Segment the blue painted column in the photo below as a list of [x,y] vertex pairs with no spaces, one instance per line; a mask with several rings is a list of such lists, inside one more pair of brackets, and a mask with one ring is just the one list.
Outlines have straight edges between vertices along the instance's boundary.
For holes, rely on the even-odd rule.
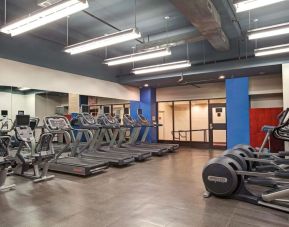
[[[140,102],[135,101],[131,101],[130,104],[130,109],[131,115],[135,120],[137,117],[137,111],[139,108],[143,110],[143,115],[151,122],[153,121],[151,120],[156,120],[157,113],[156,112],[156,89],[154,88],[148,87],[146,88],[141,88],[140,91]],[[156,128],[151,128],[149,133],[147,137],[147,141],[150,142],[157,142],[157,133]],[[143,131],[142,129],[141,136]]]
[[227,78],[226,83],[227,115],[227,147],[230,148],[238,144],[250,144],[249,111],[250,106],[249,95],[249,81],[248,77],[242,77],[244,78],[228,79]]

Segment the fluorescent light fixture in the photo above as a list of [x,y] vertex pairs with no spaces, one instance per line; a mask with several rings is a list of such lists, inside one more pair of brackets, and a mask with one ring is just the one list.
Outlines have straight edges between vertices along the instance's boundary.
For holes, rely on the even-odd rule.
[[26,87],[22,87],[17,89],[20,91],[24,91],[31,90],[31,88]]
[[145,60],[157,58],[165,56],[171,55],[171,52],[169,48],[160,48],[162,49],[157,49],[144,51],[137,53],[132,54],[118,57],[107,59],[103,62],[106,64],[110,66],[118,65],[132,62],[136,62]]
[[264,38],[269,37],[276,36],[280,35],[289,34],[289,23],[282,23],[284,24],[280,24],[272,26],[265,27],[248,31],[248,36],[249,40]]
[[44,25],[68,16],[85,9],[89,7],[87,0],[63,0],[59,2],[50,6],[44,8],[16,21],[12,21],[12,22],[7,24],[3,27],[0,30],[2,33],[11,34],[11,36],[15,36],[20,34],[34,29]]
[[274,4],[285,1],[288,1],[286,0],[246,0],[234,4],[237,13],[251,10],[253,9],[262,7]]
[[129,29],[114,33],[106,35],[89,40],[66,47],[64,51],[71,54],[76,54],[104,47],[116,44],[135,39],[140,38],[141,36],[140,32],[136,29],[134,28],[130,28],[132,29]]
[[147,84],[144,84],[144,87],[149,87],[149,84],[145,83]]
[[184,60],[186,61],[181,61],[164,64],[157,65],[145,67],[139,68],[135,68],[131,71],[135,74],[144,74],[156,72],[171,70],[179,69],[183,68],[187,68],[191,66],[191,65],[190,61],[188,61]]
[[289,44],[285,44],[283,45],[273,46],[264,48],[256,49],[255,52],[255,56],[262,56],[273,55],[278,54],[289,53]]
[[217,78],[221,80],[226,78],[225,77],[224,75],[223,75],[221,75]]

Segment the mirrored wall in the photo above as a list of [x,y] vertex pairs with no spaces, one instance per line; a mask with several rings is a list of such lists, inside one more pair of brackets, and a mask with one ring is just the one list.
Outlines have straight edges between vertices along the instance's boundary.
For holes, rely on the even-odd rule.
[[99,97],[85,96],[77,94],[70,94],[58,92],[39,90],[31,88],[7,86],[0,86],[0,129],[7,130],[11,128],[15,119],[17,114],[25,115],[29,115],[34,118],[39,118],[39,123],[37,128],[35,131],[36,136],[40,135],[43,128],[43,118],[46,116],[61,115],[70,117],[72,113],[79,112],[81,111],[80,106],[83,104],[89,107],[89,112],[96,117],[101,112],[108,112],[119,117],[122,121],[122,117],[126,110],[129,114],[130,105],[128,100],[111,99]]

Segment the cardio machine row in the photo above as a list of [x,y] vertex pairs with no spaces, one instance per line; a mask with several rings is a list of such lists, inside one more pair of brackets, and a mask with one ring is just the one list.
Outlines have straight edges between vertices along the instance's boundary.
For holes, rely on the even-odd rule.
[[[88,176],[94,174],[103,172],[111,166],[121,167],[128,166],[137,161],[143,161],[150,160],[152,156],[162,156],[170,152],[175,152],[179,145],[174,144],[149,144],[145,142],[148,128],[157,126],[152,125],[144,118],[142,123],[133,119],[128,115],[124,116],[125,125],[120,125],[119,120],[108,114],[102,114],[96,119],[88,113],[80,113],[70,122],[65,116],[51,116],[43,118],[43,126],[38,126],[39,119],[32,118],[28,115],[17,115],[16,119],[11,128],[6,130],[1,129],[0,146],[0,190],[14,189],[16,185],[5,185],[6,176],[10,173],[27,177],[32,178],[34,183],[53,179],[54,175],[48,175],[48,170],[77,175],[82,176]],[[37,143],[35,137],[35,128],[41,128],[42,132]],[[140,142],[137,142],[142,127],[145,127],[145,132]],[[131,130],[129,141],[126,141],[126,130]],[[64,143],[55,143],[61,138]],[[13,138],[8,134],[14,131]]]

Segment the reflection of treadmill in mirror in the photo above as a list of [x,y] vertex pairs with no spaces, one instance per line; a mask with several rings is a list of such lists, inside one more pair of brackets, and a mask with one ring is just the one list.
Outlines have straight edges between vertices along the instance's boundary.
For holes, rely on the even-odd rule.
[[168,152],[168,149],[161,147],[163,148],[159,148],[149,147],[145,145],[139,144],[137,140],[138,140],[141,130],[141,125],[140,125],[128,114],[124,114],[123,118],[124,126],[127,128],[132,129],[130,135],[129,141],[121,144],[121,147],[132,148],[130,147],[135,148],[143,150],[148,150],[155,156],[161,156]]
[[[100,123],[101,124],[103,128],[100,134],[100,140],[102,135],[103,139],[105,135],[105,133],[108,133],[108,138],[110,139],[109,144],[105,146],[101,146],[99,149],[103,151],[111,151],[120,154],[120,153],[125,154],[132,156],[138,161],[143,161],[151,157],[151,152],[147,149],[143,150],[138,148],[122,147],[121,146],[122,141],[125,139],[126,129],[126,128],[120,126],[118,119],[114,117],[112,117],[110,113],[106,113],[101,115],[98,117],[98,123]],[[118,141],[117,143],[117,139],[118,137]]]
[[92,138],[87,144],[87,145],[80,150],[78,155],[81,157],[89,158],[94,159],[102,159],[108,161],[111,165],[116,166],[125,166],[130,164],[134,162],[134,157],[130,155],[126,154],[122,154],[108,150],[106,151],[101,150],[102,145],[103,133],[105,133],[104,129],[97,123],[93,116],[88,113],[81,113],[77,115],[78,121],[78,125],[80,129],[86,129],[91,131],[92,133]]
[[143,114],[143,113],[142,109],[138,109],[137,113],[138,117],[137,122],[145,129],[140,141],[138,144],[141,144],[139,145],[155,148],[165,148],[172,152],[179,148],[179,144],[175,144],[157,143],[150,143],[147,141],[147,137],[151,128],[156,128],[157,130],[159,126],[163,126],[155,123],[151,124],[145,117]]
[[66,117],[60,116],[54,116],[52,117],[44,117],[44,125],[46,129],[54,135],[61,134],[65,136],[66,141],[66,145],[57,153],[55,157],[51,162],[49,168],[51,170],[56,171],[73,174],[82,176],[86,176],[102,172],[108,168],[108,162],[101,160],[95,160],[69,156],[64,154],[71,153],[71,144],[72,140],[71,136],[73,135],[72,130],[73,130],[69,122]]

